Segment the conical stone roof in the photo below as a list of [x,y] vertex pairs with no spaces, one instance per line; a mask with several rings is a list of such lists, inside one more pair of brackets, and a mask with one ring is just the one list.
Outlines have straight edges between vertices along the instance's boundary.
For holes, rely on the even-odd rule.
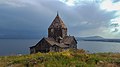
[[57,15],[49,27],[50,28],[67,28],[63,21],[61,19],[58,14]]

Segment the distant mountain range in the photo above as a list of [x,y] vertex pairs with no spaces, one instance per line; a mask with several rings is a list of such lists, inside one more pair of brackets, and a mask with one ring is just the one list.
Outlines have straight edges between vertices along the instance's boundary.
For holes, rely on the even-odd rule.
[[103,37],[99,36],[92,36],[88,37],[76,37],[77,40],[92,40],[101,39],[105,39]]
[[88,37],[82,37],[85,39],[105,39],[103,37],[99,36],[92,36]]
[[100,36],[91,36],[89,37],[76,37],[77,41],[94,41],[107,42],[119,42],[120,44],[120,39],[112,39],[104,38]]

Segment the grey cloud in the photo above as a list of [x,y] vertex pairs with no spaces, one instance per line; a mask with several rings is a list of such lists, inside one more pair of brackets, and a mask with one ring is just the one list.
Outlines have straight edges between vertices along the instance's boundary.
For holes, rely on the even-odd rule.
[[111,18],[115,18],[114,17],[113,15],[116,13],[114,12],[107,12],[103,10],[100,10],[99,5],[97,5],[93,3],[89,3],[83,6],[78,7],[78,11],[80,12],[81,18],[80,19],[84,21],[84,20],[89,22],[92,23],[99,23],[103,22],[110,21]]
[[[43,17],[45,16],[39,13],[37,13],[29,8],[21,8],[17,9],[11,8],[6,8],[2,9],[1,7],[0,11],[1,9],[0,13],[1,11],[0,21],[1,25],[0,23],[0,28],[4,31],[0,33],[5,34],[27,34],[31,33],[30,34],[34,32],[34,34],[39,34],[42,32],[46,32],[46,27],[44,26],[48,26],[47,20],[48,22],[48,20]],[[39,30],[39,33],[38,32]]]
[[[108,26],[109,23],[111,19],[115,17],[115,15],[114,17],[115,12],[107,12],[103,10],[102,11],[99,7],[99,4],[97,4],[89,2],[90,3],[88,3],[85,5],[79,6],[75,8],[77,11],[79,16],[76,16],[80,18],[76,20],[78,20],[79,21],[73,20],[77,22],[75,24],[77,25],[72,28],[71,29],[73,32],[75,28],[77,31],[78,32],[74,31],[77,33],[87,30],[88,31],[92,29],[98,28],[97,29],[99,30],[100,27],[104,27],[103,28]],[[81,24],[84,22],[88,22],[85,24]],[[96,33],[95,30],[94,33]],[[93,32],[92,30],[91,32]]]
[[117,23],[113,23],[109,26],[115,27],[119,27],[119,24]]
[[120,0],[112,0],[114,3],[119,2],[120,2]]
[[116,32],[120,31],[116,28],[115,27],[114,31],[111,32]]
[[[94,3],[90,2],[85,3],[87,4],[76,6],[78,7],[70,7],[63,3],[57,0],[51,0],[53,1],[47,0],[48,1],[42,0],[35,0],[32,2],[30,2],[27,0],[29,2],[22,3],[26,5],[27,6],[19,7],[15,7],[9,6],[5,4],[1,4],[0,9],[0,32],[1,30],[0,34],[9,34],[14,35],[18,34],[24,35],[28,34],[30,35],[34,34],[38,35],[42,34],[47,35],[47,28],[53,20],[56,15],[56,12],[59,11],[61,17],[69,29],[68,29],[70,34],[78,36],[80,32],[84,32],[82,31],[86,30],[88,31],[95,28],[106,27],[108,23],[114,16],[115,12],[107,12],[103,10],[99,9],[99,4]],[[20,2],[19,4],[21,4]]]

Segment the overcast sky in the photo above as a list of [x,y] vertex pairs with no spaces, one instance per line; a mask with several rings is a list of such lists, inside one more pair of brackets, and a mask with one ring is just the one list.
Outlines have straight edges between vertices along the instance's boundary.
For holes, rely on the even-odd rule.
[[68,34],[81,37],[82,36],[100,36],[108,38],[120,38],[120,7],[120,0],[0,0],[0,36],[27,36],[25,37],[34,36],[47,36],[47,29],[52,22],[56,15],[57,11],[58,11],[60,16],[68,28]]

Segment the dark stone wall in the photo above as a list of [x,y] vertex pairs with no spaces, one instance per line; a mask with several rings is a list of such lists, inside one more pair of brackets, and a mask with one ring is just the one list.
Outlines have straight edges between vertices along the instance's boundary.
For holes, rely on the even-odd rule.
[[45,52],[43,53],[48,52],[50,51],[50,45],[51,44],[47,43],[47,41],[43,39],[38,45],[39,46],[36,46],[35,50],[36,48],[36,53],[39,52]]
[[55,38],[55,39],[59,37],[59,36],[63,38],[66,36],[67,36],[67,29],[65,28],[49,28],[48,31],[48,37],[51,37]]
[[67,36],[67,28],[63,28],[62,31],[62,37],[65,38],[63,37]]

